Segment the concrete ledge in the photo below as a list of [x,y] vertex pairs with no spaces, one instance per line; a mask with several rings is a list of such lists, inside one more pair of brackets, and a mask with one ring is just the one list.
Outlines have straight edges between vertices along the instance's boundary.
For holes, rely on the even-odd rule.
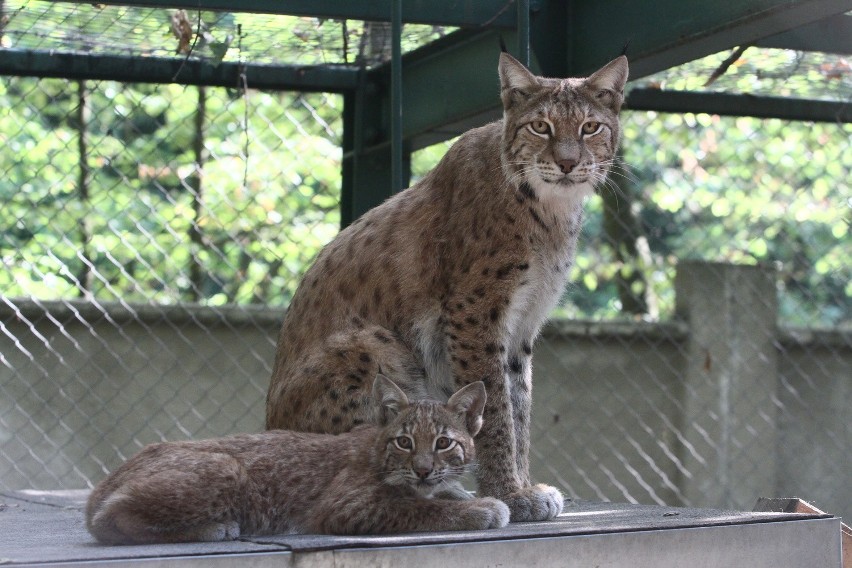
[[235,542],[132,546],[105,546],[97,544],[84,528],[82,509],[87,491],[42,492],[26,491],[0,494],[0,563],[19,566],[78,566],[94,562],[101,566],[206,566],[290,566],[408,566],[444,568],[451,566],[629,566],[638,568],[741,566],[777,568],[805,566],[840,567],[840,519],[829,515],[743,512],[590,502],[569,502],[563,515],[551,522],[514,524],[499,530],[358,537],[311,535],[287,535],[246,538]]
[[685,322],[678,320],[662,322],[644,322],[624,320],[597,321],[586,320],[552,319],[542,328],[542,336],[550,338],[569,338],[584,337],[593,338],[616,337],[624,339],[630,339],[642,337],[651,340],[682,341],[688,338],[689,328]]
[[[277,306],[232,305],[224,306],[207,306],[195,304],[161,305],[119,302],[104,302],[76,300],[46,301],[19,298],[0,301],[0,320],[19,318],[38,321],[47,315],[61,322],[73,321],[98,322],[104,320],[117,323],[137,322],[150,324],[166,322],[177,325],[192,323],[199,325],[227,325],[237,327],[247,325],[277,329],[282,323],[286,308]],[[542,330],[542,336],[556,338],[579,337],[604,337],[613,336],[627,338],[645,336],[652,339],[675,340],[685,340],[689,331],[687,325],[682,321],[659,322],[637,322],[626,320],[605,321],[553,319]]]
[[195,304],[179,304],[175,305],[69,300],[42,301],[33,299],[5,299],[0,304],[0,321],[10,318],[21,317],[31,320],[38,320],[48,315],[61,322],[78,320],[92,323],[104,320],[117,323],[135,322],[144,323],[158,323],[167,322],[178,325],[186,323],[194,323],[200,325],[210,325],[225,324],[235,326],[250,324],[261,326],[280,326],[285,312],[285,307],[249,306],[228,305],[224,306],[206,306]]
[[828,348],[836,350],[852,350],[852,329],[836,328],[825,329],[819,328],[791,327],[781,327],[778,331],[778,340],[783,349],[800,348],[814,349],[819,348]]
[[[286,308],[275,306],[208,306],[188,304],[172,305],[160,305],[118,302],[92,302],[80,300],[46,301],[27,299],[6,299],[0,306],[0,320],[22,316],[29,320],[37,320],[48,314],[59,321],[80,320],[91,322],[107,320],[119,323],[130,322],[155,323],[167,321],[177,325],[190,322],[200,325],[253,325],[277,329],[282,323]],[[548,322],[542,330],[542,336],[554,338],[587,337],[608,337],[660,339],[670,341],[684,341],[689,335],[688,323],[677,319],[661,322],[646,322],[623,320],[598,321],[592,320],[573,320],[556,318]],[[791,327],[780,326],[778,341],[784,347],[820,346],[852,349],[852,329]]]

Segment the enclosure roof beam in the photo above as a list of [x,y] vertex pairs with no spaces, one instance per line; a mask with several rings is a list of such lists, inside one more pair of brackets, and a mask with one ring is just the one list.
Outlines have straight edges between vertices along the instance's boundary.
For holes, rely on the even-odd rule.
[[341,92],[354,89],[358,83],[359,68],[341,66],[247,65],[243,67],[239,63],[223,62],[217,65],[202,60],[188,59],[97,55],[74,52],[46,52],[26,50],[3,49],[0,59],[0,75],[9,75],[65,78],[75,80],[111,80],[125,82],[170,83],[178,82],[188,84],[237,88],[241,86],[240,73],[245,72],[247,85],[253,89],[293,90],[315,92]]
[[[402,70],[403,99],[406,103],[403,115],[403,136],[413,150],[444,140],[470,128],[500,116],[497,66],[501,33],[493,31],[460,30],[404,56]],[[367,74],[384,100],[390,83],[390,66],[384,65]],[[389,141],[388,133],[382,132],[376,144],[381,145]],[[514,32],[502,34],[508,43],[514,44]],[[382,106],[388,108],[389,102],[382,101]]]
[[[133,0],[129,1],[111,0],[97,4],[165,8],[183,8],[189,10],[202,10],[259,13],[316,17],[324,19],[345,19],[375,21],[391,21],[391,0],[237,0]],[[408,0],[403,3],[402,22],[409,23],[463,27],[515,28],[517,16],[510,0]],[[92,3],[86,0],[62,0],[77,3]]]
[[787,120],[838,123],[852,123],[852,105],[842,102],[723,93],[678,91],[642,88],[635,88],[627,95],[626,108],[630,110],[681,113],[702,113],[726,116],[748,116],[758,118],[774,118]]
[[823,52],[848,55],[852,53],[852,16],[841,15],[824,19],[814,23],[765,38],[754,43],[756,47],[787,49],[803,51]]
[[570,59],[574,72],[582,76],[609,60],[629,41],[630,76],[635,79],[735,46],[754,43],[759,40],[852,10],[852,0],[739,0],[735,2],[708,2],[704,0],[657,0],[653,2],[637,2],[633,0],[610,0],[606,2],[572,2]]
[[[553,8],[559,3],[540,1],[532,9],[532,26],[539,26],[533,40],[531,59],[534,69],[580,76],[587,74],[618,55],[629,39],[630,77],[634,79],[741,44],[749,43],[852,10],[852,0],[742,0],[738,2],[707,2],[703,0],[661,0],[653,3],[630,0],[613,0],[606,2],[571,2],[563,20],[553,16]],[[501,115],[496,69],[501,35],[508,46],[514,45],[512,33],[493,30],[461,30],[409,53],[403,59],[404,138],[413,150],[444,140]],[[389,71],[386,65],[370,71],[370,77],[379,87],[379,93],[386,99]],[[553,48],[559,37],[568,37],[564,49]],[[387,144],[389,134],[382,132],[376,145]],[[675,22],[671,26],[660,22]]]

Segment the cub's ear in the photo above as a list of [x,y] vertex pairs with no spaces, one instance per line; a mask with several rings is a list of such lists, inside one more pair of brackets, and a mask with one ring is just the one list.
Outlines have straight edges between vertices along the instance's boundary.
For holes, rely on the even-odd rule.
[[483,382],[477,381],[462,388],[452,395],[448,401],[446,406],[449,411],[464,417],[468,432],[472,437],[476,436],[482,426],[482,416],[487,397],[485,387]]
[[538,85],[535,75],[530,72],[527,68],[512,56],[506,52],[502,52],[499,59],[498,70],[501,87],[501,98],[505,109],[510,108],[516,97],[521,97],[525,98],[529,95],[530,91]]
[[628,59],[623,55],[618,57],[587,78],[585,83],[600,103],[618,112],[624,100],[624,88],[629,74]]
[[409,405],[409,400],[403,391],[391,380],[379,372],[375,378],[372,389],[372,396],[374,401],[378,407],[380,424],[385,425],[402,410]]

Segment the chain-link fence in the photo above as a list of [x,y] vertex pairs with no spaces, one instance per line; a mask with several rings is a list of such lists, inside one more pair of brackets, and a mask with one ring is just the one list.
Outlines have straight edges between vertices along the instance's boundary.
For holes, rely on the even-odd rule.
[[[283,63],[295,65],[358,65],[368,67],[390,59],[390,25],[386,23],[234,12],[189,10],[80,4],[34,0],[4,0],[0,7],[3,11],[0,29],[2,46],[22,49],[55,50],[80,54],[120,54],[137,57],[184,57],[218,62],[243,61],[256,65]],[[402,44],[403,51],[409,51],[454,31],[454,27],[406,24]]]
[[[304,269],[339,227],[342,101],[338,95],[181,86],[3,77],[0,81],[0,259],[0,489],[88,487],[146,443],[166,439],[197,438],[262,429],[264,400],[280,319]],[[849,234],[852,156],[849,125],[626,111],[622,166],[613,171],[612,182],[589,202],[583,241],[565,301],[536,346],[532,461],[536,475],[576,497],[653,503],[750,507],[758,496],[796,493],[833,512],[852,514],[847,456],[852,454],[852,331],[852,266]],[[91,5],[32,14],[28,2],[7,2],[3,41],[43,48],[76,40],[79,51],[126,45],[130,51],[185,57],[181,25],[201,29],[196,15],[138,9],[118,14]],[[205,17],[204,58],[270,60],[289,49],[309,62],[354,63],[386,53],[364,23],[268,18],[257,21],[231,15],[230,21]],[[414,154],[415,177],[432,165],[444,146]],[[412,48],[445,32],[425,26],[407,37]],[[274,45],[258,40],[264,27],[290,30]],[[57,34],[61,22],[72,22],[75,33]]]
[[[34,483],[49,487],[87,486],[121,455],[126,456],[153,439],[210,435],[260,427],[258,403],[264,394],[276,324],[254,322],[277,321],[295,289],[301,272],[339,227],[341,97],[322,94],[270,93],[229,93],[226,89],[3,78],[0,88],[4,111],[0,123],[6,149],[2,157],[2,274],[3,330],[1,411],[3,484],[12,487]],[[207,304],[209,311],[178,316],[185,304]],[[228,417],[212,431],[204,426],[211,416]],[[249,308],[253,304],[267,307],[262,316]]]

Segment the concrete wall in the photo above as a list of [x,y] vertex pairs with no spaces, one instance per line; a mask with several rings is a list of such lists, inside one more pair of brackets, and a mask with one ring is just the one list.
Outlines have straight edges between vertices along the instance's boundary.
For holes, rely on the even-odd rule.
[[680,427],[685,329],[675,324],[588,324],[561,321],[550,323],[536,347],[533,360],[534,398],[531,462],[534,478],[561,486],[573,496],[589,499],[632,500],[639,502],[676,504],[682,502],[677,487],[677,460],[673,453]]
[[256,431],[263,428],[263,405],[281,315],[258,311],[107,306],[63,303],[41,304],[17,303],[18,310],[0,309],[0,487],[77,488],[86,486],[151,441],[208,437],[243,431]]
[[[713,463],[724,449],[708,441],[703,452],[688,442],[695,435],[710,438],[701,421],[723,421],[706,403],[693,417],[685,400],[688,389],[687,366],[690,339],[681,326],[638,324],[632,330],[610,325],[580,325],[574,322],[553,322],[534,354],[534,407],[532,465],[536,479],[561,486],[571,495],[582,498],[751,509],[758,496],[798,496],[829,512],[852,519],[852,471],[849,467],[852,445],[852,333],[814,333],[801,330],[780,329],[777,336],[777,387],[766,394],[776,407],[774,432],[758,434],[749,424],[766,422],[766,417],[751,412],[755,399],[764,400],[764,393],[741,397],[742,416],[728,415],[727,421],[741,422],[748,435],[728,441],[730,467],[744,474],[728,478],[724,487]],[[689,487],[711,487],[707,494],[689,493]],[[690,450],[700,456],[687,466]],[[717,499],[723,493],[727,501]]]
[[[764,271],[716,265],[683,266],[698,271],[678,288],[679,297],[692,297],[692,307],[682,307],[678,321],[660,324],[551,322],[535,347],[532,469],[536,479],[558,485],[571,496],[588,499],[750,508],[759,496],[801,496],[828,511],[852,517],[852,488],[847,461],[852,452],[852,335],[848,332],[817,333],[777,329],[764,306],[750,310],[753,296],[732,293],[733,287],[752,287],[760,297],[766,280]],[[62,303],[6,302],[0,305],[0,488],[85,488],[149,441],[207,437],[262,429],[265,393],[281,314],[269,309],[172,308]],[[715,311],[719,320],[701,328]],[[701,273],[708,266],[716,276]]]
[[821,509],[843,516],[847,525],[852,517],[852,333],[816,333],[805,330],[781,332],[779,340],[779,376],[778,403],[779,407],[777,451],[780,464],[776,494],[786,496],[798,496],[810,501]]

